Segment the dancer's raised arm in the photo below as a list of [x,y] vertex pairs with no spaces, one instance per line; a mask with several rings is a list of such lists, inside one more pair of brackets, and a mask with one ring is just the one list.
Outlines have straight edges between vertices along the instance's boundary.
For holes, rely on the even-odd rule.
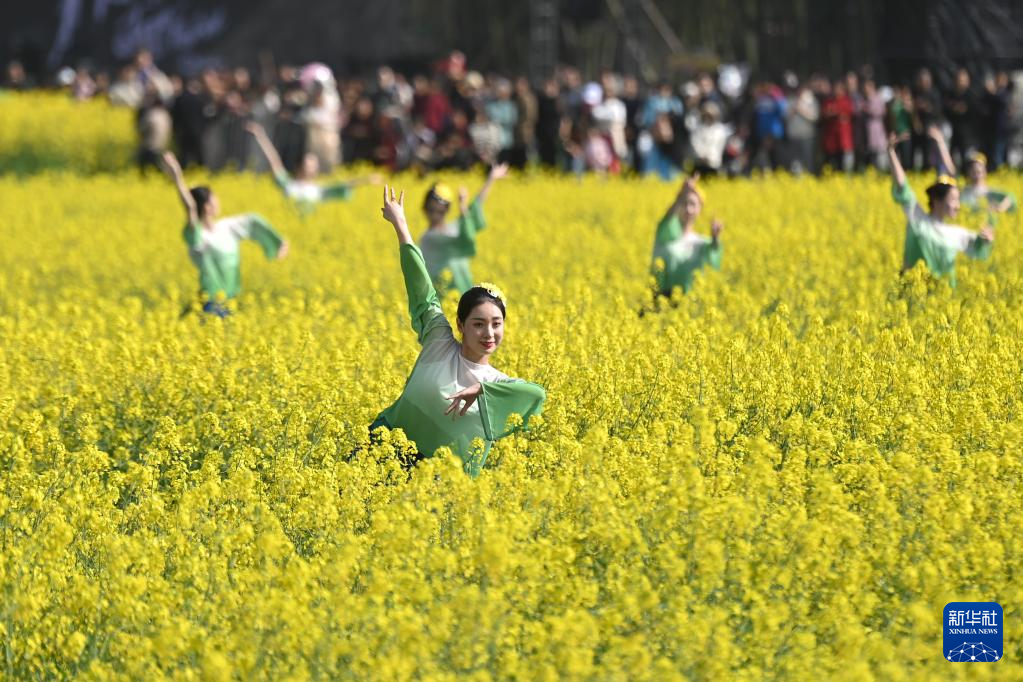
[[173,153],[168,151],[163,154],[162,159],[165,170],[174,182],[181,201],[186,211],[189,223],[193,224],[199,222],[198,208],[194,199],[187,185],[184,180],[182,170],[178,161]]

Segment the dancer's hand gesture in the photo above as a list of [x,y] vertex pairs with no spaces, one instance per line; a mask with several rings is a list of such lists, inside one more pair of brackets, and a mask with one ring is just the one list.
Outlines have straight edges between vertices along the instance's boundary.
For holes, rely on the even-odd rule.
[[413,243],[408,230],[404,207],[404,191],[402,190],[396,199],[393,187],[384,185],[384,204],[382,208],[382,214],[385,220],[391,223],[394,227],[401,244]]
[[480,394],[482,387],[480,383],[476,384],[445,398],[447,400],[451,401],[451,404],[445,412],[444,415],[451,415],[453,419],[458,416],[464,416]]
[[714,241],[716,242],[724,228],[723,222],[715,218],[712,222],[711,229],[711,234]]

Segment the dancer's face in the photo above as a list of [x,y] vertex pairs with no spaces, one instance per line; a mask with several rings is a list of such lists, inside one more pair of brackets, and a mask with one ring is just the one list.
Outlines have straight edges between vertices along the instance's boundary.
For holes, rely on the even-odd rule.
[[960,208],[960,194],[958,188],[954,187],[949,190],[945,198],[934,203],[933,208],[934,214],[940,219],[952,219],[956,217]]
[[472,356],[487,357],[496,351],[503,338],[504,328],[504,317],[499,307],[490,301],[478,305],[472,310],[464,322],[458,321],[458,329],[462,336],[463,342]]
[[987,174],[986,168],[983,163],[976,161],[968,163],[967,170],[967,175],[971,183],[972,184],[976,184],[985,179]]
[[429,223],[431,227],[443,224],[448,211],[451,206],[432,199],[426,205],[425,210]]
[[220,214],[220,203],[217,195],[211,192],[209,199],[206,204],[204,212],[204,216],[214,221]]
[[700,214],[702,209],[702,203],[700,199],[696,194],[689,192],[686,197],[682,205],[681,218],[683,222],[697,218]]

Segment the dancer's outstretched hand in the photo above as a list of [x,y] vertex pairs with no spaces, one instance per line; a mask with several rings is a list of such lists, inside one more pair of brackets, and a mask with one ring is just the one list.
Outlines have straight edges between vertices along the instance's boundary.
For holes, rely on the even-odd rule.
[[393,187],[384,185],[384,204],[382,210],[382,216],[396,228],[406,224],[406,219],[404,209],[404,191],[402,190],[396,199]]
[[489,178],[492,180],[497,180],[505,178],[509,171],[509,164],[505,163],[501,163],[493,166],[489,173]]
[[711,234],[713,239],[717,240],[724,228],[723,222],[715,218],[712,222],[711,229]]
[[464,416],[480,394],[482,387],[480,383],[476,384],[445,398],[447,400],[451,401],[451,404],[445,412],[444,415],[451,415],[453,419],[457,416]]

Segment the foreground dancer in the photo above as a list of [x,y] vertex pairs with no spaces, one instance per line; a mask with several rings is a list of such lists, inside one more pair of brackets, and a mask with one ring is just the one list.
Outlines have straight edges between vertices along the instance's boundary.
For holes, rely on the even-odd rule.
[[253,213],[219,219],[220,205],[217,197],[208,187],[200,186],[189,189],[184,180],[180,165],[172,152],[166,152],[162,158],[166,171],[174,181],[187,215],[187,223],[183,233],[191,259],[199,271],[200,291],[203,301],[203,311],[223,318],[231,313],[226,303],[240,293],[240,241],[247,239],[255,240],[261,247],[268,259],[280,259],[288,254],[288,244],[263,217]]
[[[490,284],[471,287],[460,297],[456,324],[463,341],[457,341],[443,312],[420,250],[411,239],[404,212],[404,191],[396,200],[392,189],[384,188],[383,217],[394,226],[399,242],[400,261],[406,288],[412,325],[422,349],[399,399],[380,414],[370,427],[371,433],[382,427],[392,429],[401,428],[416,445],[420,453],[412,460],[432,456],[439,447],[448,446],[461,458],[466,472],[475,477],[481,471],[493,442],[513,432],[505,426],[509,416],[519,414],[526,425],[531,416],[540,414],[546,395],[542,386],[508,377],[489,363],[503,339],[506,308],[503,294]],[[473,439],[483,440],[483,449],[473,449]]]
[[438,291],[443,295],[452,290],[462,294],[472,287],[473,280],[469,266],[469,259],[476,255],[476,235],[486,227],[482,206],[494,182],[505,177],[508,171],[508,164],[498,164],[491,169],[483,186],[474,200],[469,204],[467,191],[464,187],[459,190],[460,215],[455,223],[446,223],[446,217],[455,197],[452,190],[445,184],[434,184],[428,193],[423,207],[429,222],[428,230],[421,236],[419,242],[427,269]]
[[958,253],[962,252],[971,258],[984,259],[991,255],[994,231],[988,227],[976,233],[959,226],[948,224],[958,213],[960,205],[959,191],[955,178],[943,174],[926,189],[930,209],[926,212],[918,203],[912,189],[908,184],[904,170],[895,149],[898,139],[893,135],[889,139],[888,154],[891,165],[893,182],[892,194],[894,199],[904,210],[907,220],[902,273],[908,270],[922,259],[934,276],[947,278],[952,287],[956,286],[955,263]]
[[692,287],[695,272],[707,265],[717,270],[721,268],[722,248],[720,240],[723,224],[717,220],[712,221],[710,238],[695,232],[695,224],[704,207],[704,196],[696,184],[700,175],[696,174],[686,179],[675,200],[658,225],[655,240],[652,259],[652,271],[656,280],[656,294],[670,297],[673,289],[678,286],[687,294]]
[[262,126],[254,121],[246,124],[246,129],[252,134],[269,163],[276,183],[287,198],[293,201],[303,216],[312,212],[316,206],[325,201],[350,199],[354,188],[369,184],[379,184],[382,178],[378,175],[372,175],[366,178],[359,178],[345,182],[326,184],[322,185],[314,181],[319,172],[319,163],[315,154],[308,153],[303,156],[302,163],[295,177],[290,176],[272,142]]

